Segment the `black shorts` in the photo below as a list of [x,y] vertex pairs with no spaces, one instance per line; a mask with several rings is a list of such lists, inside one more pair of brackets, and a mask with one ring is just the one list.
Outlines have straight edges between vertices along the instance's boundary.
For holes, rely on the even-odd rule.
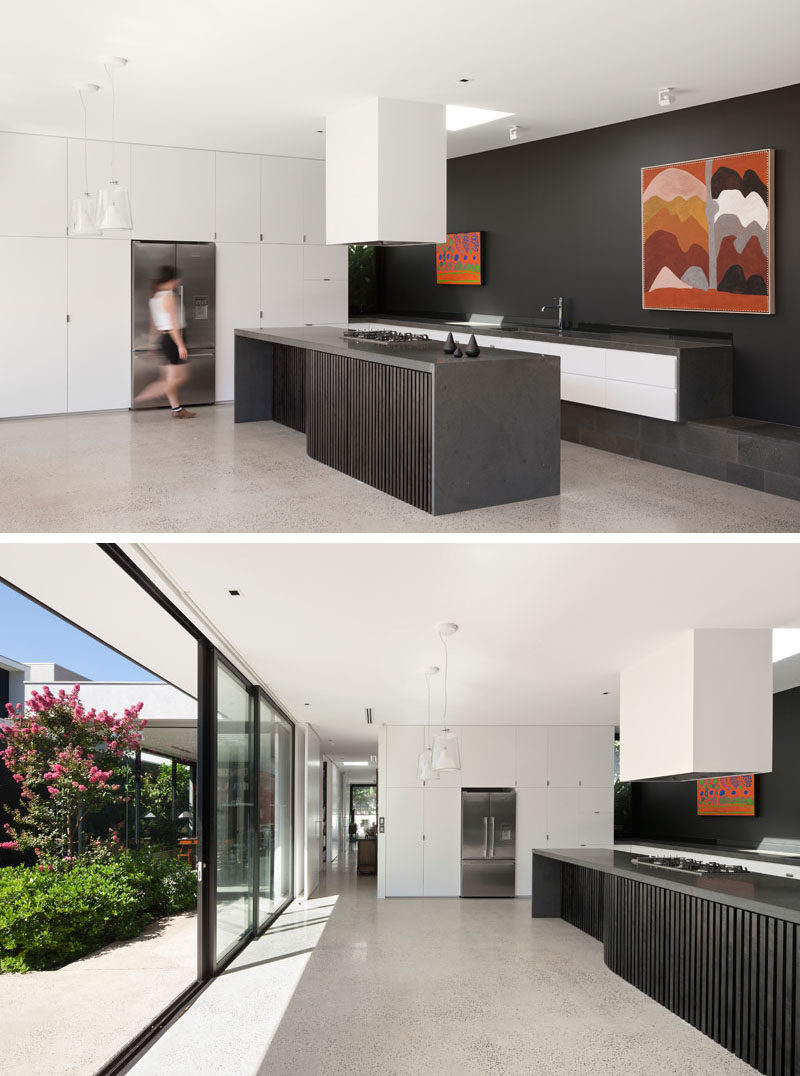
[[174,340],[168,332],[162,332],[161,337],[160,344],[162,352],[168,364],[177,365],[185,364],[188,360],[180,359],[178,346]]

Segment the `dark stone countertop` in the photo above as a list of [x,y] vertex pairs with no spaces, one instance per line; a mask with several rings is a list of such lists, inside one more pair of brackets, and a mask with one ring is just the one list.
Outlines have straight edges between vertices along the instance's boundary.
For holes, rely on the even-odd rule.
[[307,326],[303,327],[282,327],[263,329],[234,329],[236,336],[347,356],[391,366],[421,370],[434,373],[437,366],[450,366],[523,361],[548,367],[560,365],[559,357],[509,349],[482,349],[479,356],[472,358],[463,355],[459,358],[443,353],[441,341],[432,341],[428,344],[386,348],[373,344],[357,342],[343,338],[341,329],[331,326]]
[[444,319],[435,319],[405,315],[376,315],[353,318],[352,322],[396,324],[404,324],[444,329],[466,338],[471,334],[538,341],[561,342],[567,344],[618,349],[646,353],[680,355],[684,352],[714,348],[730,349],[733,343],[716,338],[704,338],[641,332],[590,331],[525,328],[514,330],[476,324],[472,325]]
[[638,854],[601,849],[532,849],[535,855],[602,871],[608,873],[699,897],[761,914],[770,915],[785,921],[800,924],[800,881],[755,873],[735,875],[696,875],[680,873],[670,870],[639,866],[630,862]]

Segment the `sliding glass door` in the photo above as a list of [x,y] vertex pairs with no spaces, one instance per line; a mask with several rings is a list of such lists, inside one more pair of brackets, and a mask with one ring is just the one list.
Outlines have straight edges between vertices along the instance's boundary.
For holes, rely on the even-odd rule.
[[253,701],[247,684],[217,658],[216,779],[216,831],[217,839],[216,872],[216,960],[218,964],[252,929],[253,919],[252,809],[253,805],[251,783],[253,748]]
[[274,913],[291,895],[292,837],[292,762],[293,742],[292,725],[270,705],[266,697],[262,693],[259,697],[259,780],[258,842],[259,869],[258,880],[259,899],[258,904],[259,926],[263,926]]

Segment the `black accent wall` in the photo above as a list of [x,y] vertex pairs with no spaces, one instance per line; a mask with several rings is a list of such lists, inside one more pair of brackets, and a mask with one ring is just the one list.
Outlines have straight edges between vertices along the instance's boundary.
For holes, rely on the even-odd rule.
[[800,687],[774,695],[773,703],[773,772],[756,777],[756,815],[752,817],[698,817],[696,806],[696,782],[633,782],[632,791],[633,832],[636,836],[679,841],[683,839],[713,843],[739,844],[744,847],[756,847],[763,838],[789,838],[800,841]]
[[[648,328],[734,334],[734,412],[742,416],[800,426],[800,201],[795,192],[800,171],[800,85],[688,109],[668,110],[654,116],[541,141],[521,144],[448,161],[448,231],[481,230],[484,234],[485,286],[436,285],[433,246],[380,248],[379,307],[384,313],[503,313],[538,317],[541,306],[557,294],[567,297],[571,323],[599,323]],[[720,314],[641,310],[641,249],[640,172],[641,167],[762,148],[774,147],[776,315]]]

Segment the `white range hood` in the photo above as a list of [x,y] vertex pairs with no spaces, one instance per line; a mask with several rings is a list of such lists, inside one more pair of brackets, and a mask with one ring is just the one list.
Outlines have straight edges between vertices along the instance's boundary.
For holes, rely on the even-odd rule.
[[736,630],[697,629],[681,633],[673,642],[620,673],[620,780],[694,780],[699,778],[772,771],[772,633],[770,629]]
[[326,240],[328,244],[368,244],[385,245],[444,242],[446,238],[446,138],[445,105],[377,98],[363,100],[326,117]]

